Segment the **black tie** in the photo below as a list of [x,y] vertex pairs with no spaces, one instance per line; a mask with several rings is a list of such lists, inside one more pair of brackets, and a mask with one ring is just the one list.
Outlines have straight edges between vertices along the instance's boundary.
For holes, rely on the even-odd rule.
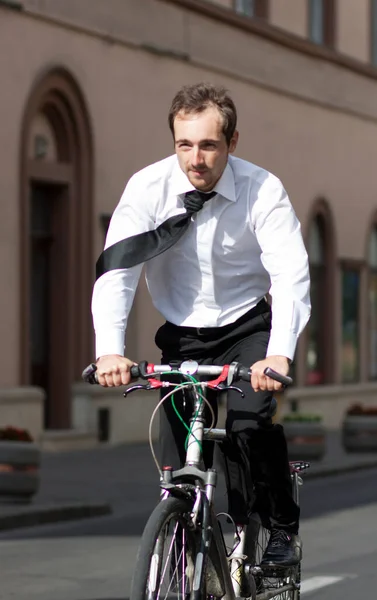
[[204,203],[216,195],[216,192],[207,193],[194,190],[185,194],[184,205],[186,212],[182,214],[171,217],[165,221],[154,230],[141,233],[122,240],[104,250],[100,256],[96,264],[96,280],[110,270],[129,268],[147,261],[164,252],[175,244],[182,236],[189,226],[193,214],[199,211],[203,207]]

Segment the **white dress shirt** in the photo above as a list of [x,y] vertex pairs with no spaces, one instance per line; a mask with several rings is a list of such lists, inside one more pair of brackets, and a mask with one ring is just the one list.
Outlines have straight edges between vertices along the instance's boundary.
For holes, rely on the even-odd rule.
[[[177,325],[197,327],[214,327],[226,325],[233,322],[253,307],[269,292],[272,298],[272,328],[266,356],[281,355],[293,358],[298,337],[309,319],[310,309],[308,260],[301,233],[301,228],[286,192],[278,178],[267,171],[242,159],[230,156],[223,174],[214,189],[217,193],[192,219],[189,228],[173,247],[146,263],[146,280],[153,304],[165,319]],[[184,194],[194,188],[179,166],[177,156],[173,155],[143,169],[131,177],[111,220],[105,244],[106,248],[127,237],[156,228],[169,217],[185,212],[183,205]],[[96,334],[96,357],[111,354],[124,354],[126,326],[143,265],[139,265],[129,268],[110,271],[101,276],[94,285],[92,304],[93,321]]]

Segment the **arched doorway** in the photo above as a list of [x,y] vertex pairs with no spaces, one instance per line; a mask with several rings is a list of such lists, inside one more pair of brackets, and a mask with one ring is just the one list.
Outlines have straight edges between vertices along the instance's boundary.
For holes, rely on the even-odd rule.
[[90,127],[85,104],[79,89],[73,78],[64,69],[55,69],[38,81],[30,95],[24,115],[21,145],[21,333],[21,380],[24,384],[41,386],[46,390],[45,427],[52,429],[68,428],[70,424],[71,386],[73,381],[79,379],[82,368],[91,356],[90,294],[93,270],[91,248],[92,226],[92,145]]

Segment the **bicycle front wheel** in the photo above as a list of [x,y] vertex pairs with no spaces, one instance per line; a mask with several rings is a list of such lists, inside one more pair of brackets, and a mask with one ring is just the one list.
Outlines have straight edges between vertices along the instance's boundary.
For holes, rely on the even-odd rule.
[[190,514],[192,507],[190,502],[180,498],[169,497],[159,503],[151,515],[144,530],[137,557],[131,588],[130,600],[161,600],[171,598],[178,600],[186,600],[189,596],[194,587],[195,564],[199,543],[198,533],[192,528]]

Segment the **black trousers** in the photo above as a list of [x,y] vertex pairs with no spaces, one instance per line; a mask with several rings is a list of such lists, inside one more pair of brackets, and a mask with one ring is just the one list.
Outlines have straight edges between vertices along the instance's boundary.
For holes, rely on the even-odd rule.
[[[286,442],[282,426],[272,424],[270,413],[272,393],[268,391],[255,392],[248,382],[237,382],[237,386],[243,390],[245,397],[234,391],[228,392],[226,428],[230,440],[238,440],[247,452],[253,476],[263,478],[268,485],[270,500],[269,512],[273,524],[292,533],[298,533],[299,508],[293,499],[290,473]],[[202,328],[180,327],[167,322],[157,331],[155,342],[162,352],[161,363],[193,359],[200,364],[227,364],[236,361],[248,366],[265,358],[271,327],[271,310],[266,301],[262,300],[257,306],[230,325],[214,328]],[[160,413],[160,441],[161,461],[163,465],[170,465],[176,468],[183,466],[185,458],[185,442],[187,431],[175,413],[170,401],[163,403],[163,409]],[[183,398],[176,394],[174,399],[176,407],[188,423],[192,413],[192,407],[184,405]],[[203,445],[203,457],[207,468],[212,467],[214,443],[206,441]],[[207,389],[207,396],[217,414],[215,394]]]

